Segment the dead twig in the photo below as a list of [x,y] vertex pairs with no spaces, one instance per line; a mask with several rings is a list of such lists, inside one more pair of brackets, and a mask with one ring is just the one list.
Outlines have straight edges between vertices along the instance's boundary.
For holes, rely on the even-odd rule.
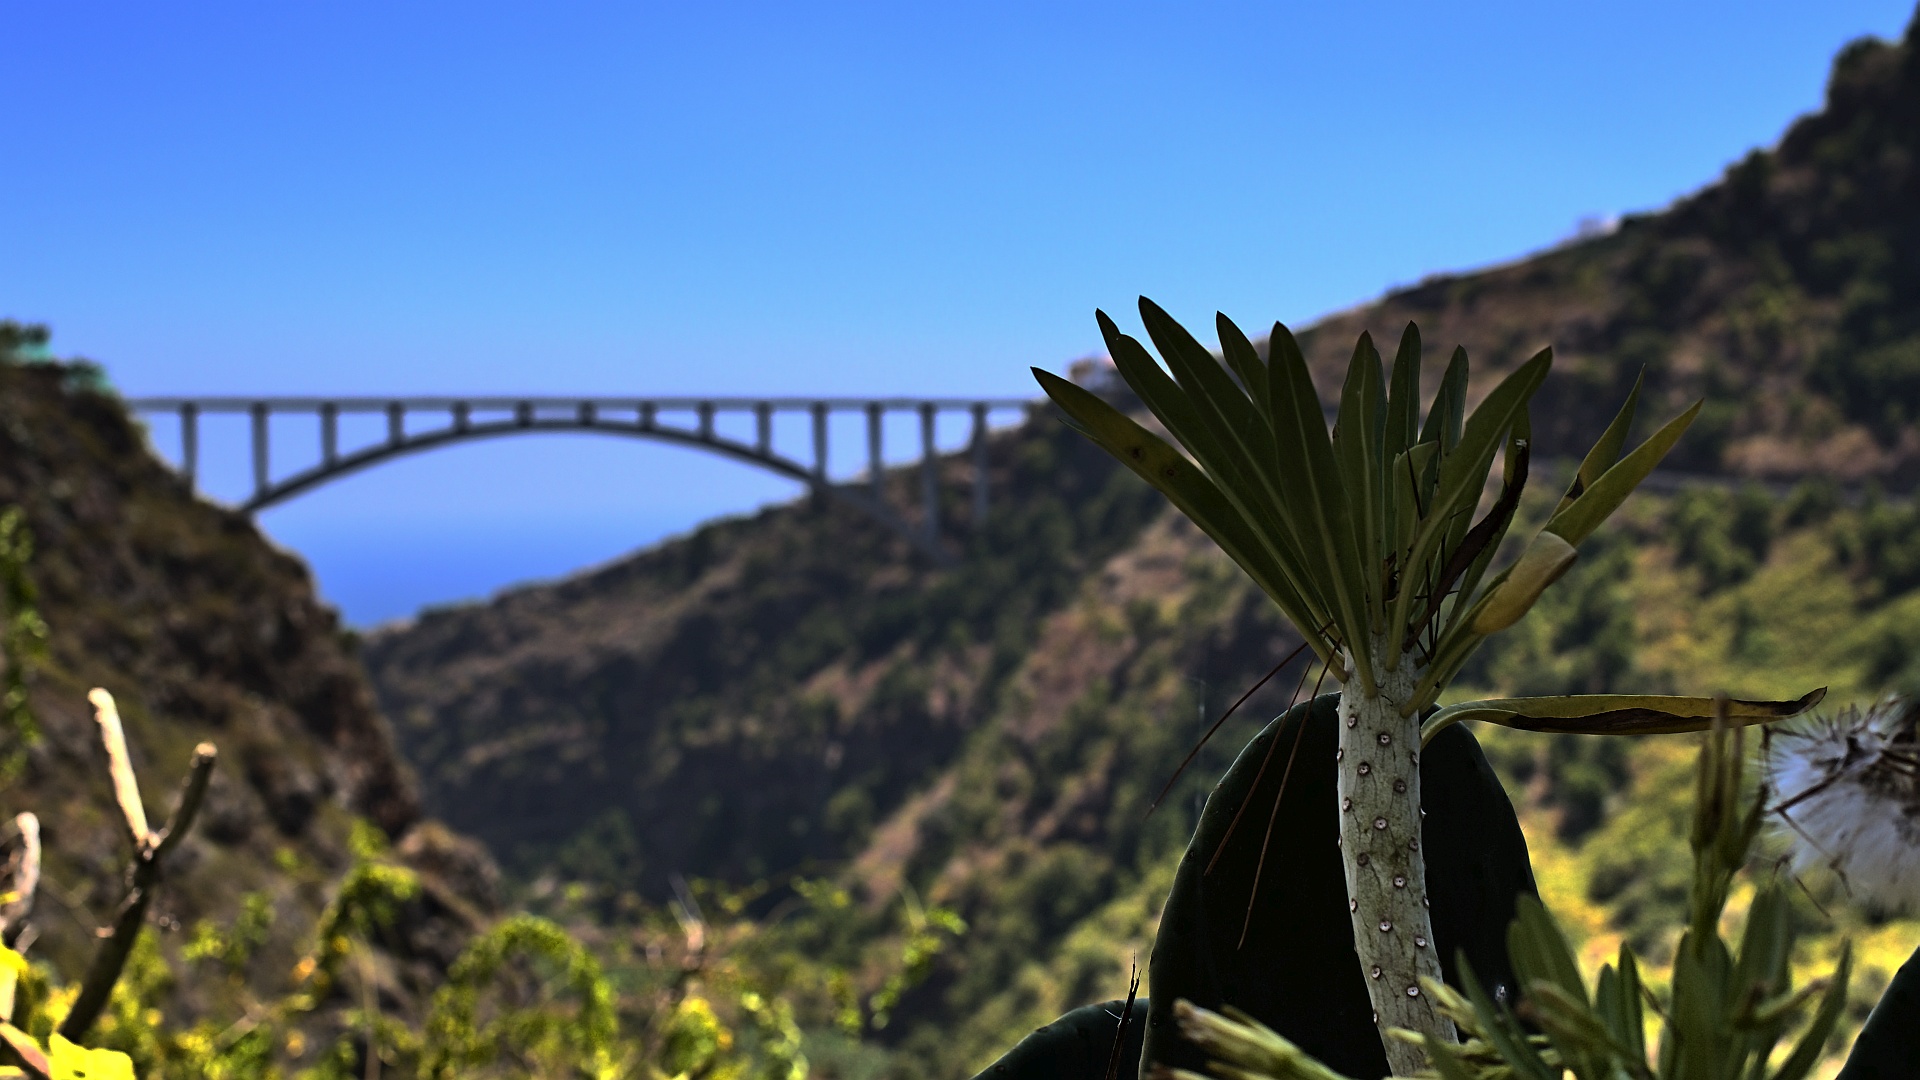
[[164,857],[186,837],[205,795],[218,752],[210,742],[196,746],[176,807],[164,827],[155,832],[148,827],[144,807],[131,764],[121,723],[111,695],[97,688],[90,693],[109,760],[110,774],[134,849],[128,874],[129,890],[104,936],[82,981],[80,991],[58,1031],[63,1037],[78,1042],[103,1011],[145,922],[146,913],[161,879]]
[[15,823],[20,835],[20,842],[9,862],[5,893],[0,895],[0,942],[10,948],[15,947],[26,927],[26,920],[31,913],[39,887],[41,862],[40,826],[36,814],[24,812],[16,816]]

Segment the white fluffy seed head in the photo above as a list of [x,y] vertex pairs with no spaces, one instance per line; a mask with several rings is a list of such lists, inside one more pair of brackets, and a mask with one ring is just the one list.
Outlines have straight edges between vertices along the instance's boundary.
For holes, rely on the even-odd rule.
[[1774,792],[1775,822],[1791,840],[1796,870],[1825,867],[1837,873],[1856,897],[1881,908],[1920,908],[1920,703],[1889,697],[1865,712],[1852,708],[1776,733],[1769,758],[1770,785]]

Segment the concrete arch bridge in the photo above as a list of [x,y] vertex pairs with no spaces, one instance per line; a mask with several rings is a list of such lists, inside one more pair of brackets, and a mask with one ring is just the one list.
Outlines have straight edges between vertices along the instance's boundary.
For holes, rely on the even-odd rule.
[[[817,495],[851,507],[886,524],[939,564],[952,561],[939,516],[941,454],[934,443],[939,414],[957,412],[972,418],[969,445],[973,523],[985,521],[990,496],[986,455],[989,418],[996,413],[1031,408],[1025,399],[653,397],[247,397],[136,397],[127,403],[139,414],[176,416],[180,434],[179,470],[191,484],[199,472],[201,418],[216,414],[240,414],[250,419],[252,493],[237,507],[247,514],[280,503],[332,481],[407,455],[476,440],[546,432],[584,432],[691,446],[805,483]],[[889,413],[916,414],[920,433],[918,514],[904,512],[885,499],[884,424]],[[836,482],[827,474],[833,413],[856,413],[866,417],[867,466],[864,476],[852,482]],[[269,454],[275,420],[318,420],[318,458],[313,463],[276,476]],[[805,415],[811,424],[811,460],[801,460],[775,447],[774,420],[782,413]],[[385,438],[349,447],[341,445],[341,418],[368,413],[385,419]],[[750,441],[720,432],[715,420],[730,413],[752,418],[754,436]],[[408,420],[425,415],[443,422],[415,428]]]

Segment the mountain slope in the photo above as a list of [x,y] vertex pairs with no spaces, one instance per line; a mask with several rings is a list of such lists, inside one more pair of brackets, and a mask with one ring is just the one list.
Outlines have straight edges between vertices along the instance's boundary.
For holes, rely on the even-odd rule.
[[976,541],[983,552],[952,573],[925,569],[891,532],[839,509],[795,505],[700,529],[693,537],[568,582],[515,592],[483,607],[428,612],[403,630],[373,635],[365,657],[409,757],[433,778],[432,808],[457,827],[480,829],[508,863],[528,873],[555,863],[573,873],[592,868],[664,897],[670,873],[745,879],[859,851],[871,828],[942,769],[1003,693],[1042,626],[1078,579],[1137,534],[1161,506],[1094,449],[1047,419],[1034,419],[1017,439],[996,440],[991,468],[993,489],[1006,493]]

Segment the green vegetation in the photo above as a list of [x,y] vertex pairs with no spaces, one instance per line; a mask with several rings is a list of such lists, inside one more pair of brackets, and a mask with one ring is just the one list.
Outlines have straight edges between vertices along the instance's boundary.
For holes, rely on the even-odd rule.
[[[311,952],[294,967],[291,991],[270,1000],[244,996],[237,1015],[206,1015],[186,1027],[169,1023],[162,1008],[180,981],[222,978],[240,988],[276,917],[266,893],[247,894],[238,920],[224,929],[203,921],[182,950],[184,975],[163,957],[143,916],[159,882],[156,868],[187,834],[205,791],[213,755],[205,746],[168,825],[149,832],[113,700],[96,690],[101,730],[120,808],[135,843],[131,890],[110,935],[102,939],[82,981],[64,983],[52,967],[0,945],[0,1073],[44,1080],[179,1078],[342,1080],[383,1074],[441,1080],[456,1077],[678,1077],[687,1080],[804,1080],[808,1065],[790,991],[824,1004],[844,997],[845,973],[767,947],[759,930],[740,918],[740,898],[720,897],[731,923],[711,929],[693,909],[678,912],[679,952],[670,979],[649,978],[650,965],[629,955],[611,978],[595,954],[551,920],[526,913],[504,918],[476,933],[446,971],[421,1023],[382,1010],[398,945],[390,936],[426,886],[418,874],[395,861],[380,831],[361,822],[352,837],[355,860],[311,934]],[[965,926],[950,911],[921,905],[908,896],[906,954],[880,969],[882,989],[867,1001],[866,1022],[884,1028],[886,1012]],[[6,937],[26,949],[33,928],[26,921],[41,883],[37,829],[22,825],[33,837],[26,855],[9,865]],[[309,1047],[307,1019],[330,1001],[349,1000],[332,1044]],[[841,1000],[839,1021],[857,1038],[864,1022],[860,1001]],[[846,894],[826,884],[796,890],[845,911]],[[650,959],[665,942],[635,926]]]
[[[1171,768],[1213,720],[1299,642],[1263,593],[1156,494],[1042,411],[991,444],[995,511],[957,569],[921,568],[879,529],[803,504],[723,524],[582,578],[436,614],[367,641],[366,662],[431,809],[485,841],[507,863],[508,912],[497,910],[481,859],[423,816],[338,627],[296,562],[270,550],[245,520],[195,500],[151,458],[95,367],[49,362],[43,330],[0,325],[0,496],[39,540],[27,579],[47,630],[41,663],[8,662],[42,731],[3,800],[58,824],[32,958],[17,999],[43,1042],[95,940],[123,896],[124,832],[91,761],[85,690],[107,685],[122,701],[135,766],[174,768],[204,738],[228,752],[96,1030],[156,1075],[407,1075],[440,1061],[481,1075],[540,1069],[702,1076],[955,1077],[987,1064],[1032,1028],[1084,1003],[1118,998],[1150,940],[1210,783],[1310,676],[1295,662],[1248,700],[1151,811]],[[1588,447],[1644,366],[1644,410],[1662,417],[1709,398],[1673,463],[1736,478],[1809,480],[1786,500],[1735,485],[1636,499],[1584,543],[1582,559],[1517,622],[1466,659],[1441,703],[1571,692],[1784,698],[1825,683],[1838,703],[1920,685],[1920,515],[1906,496],[1920,456],[1909,406],[1920,294],[1920,61],[1907,43],[1860,43],[1838,59],[1826,109],[1673,210],[1503,268],[1422,283],[1300,334],[1306,365],[1332,386],[1355,338],[1420,321],[1502,376],[1550,342],[1558,359],[1533,402],[1533,469]],[[1667,994],[1689,914],[1688,737],[1607,740],[1474,726],[1526,829],[1540,892],[1586,972],[1631,945],[1647,986]],[[1854,976],[1816,1076],[1831,1067],[1920,933],[1920,923],[1851,905],[1838,883],[1813,874],[1790,890],[1796,980],[1834,969],[1842,936],[1854,941]],[[1511,531],[1532,536],[1555,507],[1523,500]],[[531,1064],[501,1052],[508,1031],[526,1034]],[[1737,920],[1755,895],[1736,883],[1727,906]]]
[[0,662],[4,662],[4,675],[0,677],[0,750],[0,784],[16,778],[24,767],[26,751],[42,738],[26,695],[30,667],[45,658],[47,627],[39,614],[36,590],[27,568],[32,558],[32,538],[17,507],[9,507],[0,512]]

